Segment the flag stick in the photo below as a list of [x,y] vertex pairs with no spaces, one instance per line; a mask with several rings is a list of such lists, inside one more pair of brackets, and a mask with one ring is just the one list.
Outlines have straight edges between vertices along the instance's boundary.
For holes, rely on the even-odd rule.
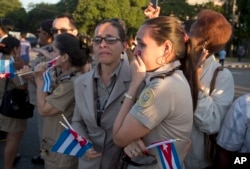
[[[33,73],[35,71],[30,71],[28,72],[18,73],[14,73],[17,74],[19,76],[23,76],[24,75]],[[57,56],[57,57],[51,60],[46,62],[46,64],[52,63],[53,62],[59,58],[59,56]],[[53,64],[52,66],[47,69],[50,69],[54,67],[54,66]]]
[[68,128],[65,124],[60,121],[59,122],[64,128],[68,129]]
[[72,126],[70,125],[68,121],[64,115],[63,113],[62,116],[65,122],[66,122],[69,127],[69,128],[73,130]]
[[17,74],[19,76],[21,76],[33,73],[35,71],[28,71],[30,72],[18,73],[14,73]]
[[176,141],[180,141],[180,139],[176,138],[178,139],[170,139],[165,141],[161,141],[156,143],[154,143],[146,147],[146,149],[148,149],[156,147],[160,145],[171,143],[175,142]]

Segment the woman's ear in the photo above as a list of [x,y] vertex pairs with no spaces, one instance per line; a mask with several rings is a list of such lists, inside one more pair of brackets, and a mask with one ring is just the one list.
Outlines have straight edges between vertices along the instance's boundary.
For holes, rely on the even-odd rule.
[[172,51],[172,45],[171,41],[167,40],[164,42],[164,54],[166,54]]
[[69,57],[68,54],[64,53],[66,54],[61,55],[62,59],[60,60],[63,62],[68,61]]

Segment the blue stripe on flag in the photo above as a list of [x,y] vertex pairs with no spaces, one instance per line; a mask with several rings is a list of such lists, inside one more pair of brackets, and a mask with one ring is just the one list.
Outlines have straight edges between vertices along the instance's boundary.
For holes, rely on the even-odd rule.
[[158,153],[160,158],[161,164],[162,162],[162,169],[167,169],[167,167],[165,163],[165,157],[164,159],[163,154],[161,150],[160,146],[157,146]]
[[10,78],[12,78],[15,76],[14,72],[15,74],[14,61],[10,61]]
[[89,141],[85,146],[81,147],[81,148],[76,155],[76,156],[81,157],[85,154],[85,152],[91,148],[92,148],[92,145]]
[[52,148],[52,151],[57,152],[58,150],[64,142],[66,138],[70,135],[70,132],[68,130],[64,130],[59,139],[56,143]]
[[72,141],[67,147],[64,152],[66,154],[71,154],[71,152],[74,148],[74,146],[75,148],[78,143],[74,138]]
[[9,75],[10,78],[13,78],[15,75],[14,61],[10,60],[0,60],[0,73],[3,74]]
[[51,83],[51,79],[50,72],[49,70],[51,69],[46,70],[43,74],[44,85],[43,86],[43,92],[50,92]]
[[176,165],[178,169],[181,169],[181,167],[178,155],[176,149],[174,145],[174,143],[170,143],[172,144],[171,148],[172,146],[172,152],[174,159]]

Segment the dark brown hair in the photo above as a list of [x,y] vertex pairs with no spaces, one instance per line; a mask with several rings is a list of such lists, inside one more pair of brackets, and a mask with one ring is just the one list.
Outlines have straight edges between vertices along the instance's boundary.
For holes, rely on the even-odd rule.
[[86,41],[86,44],[83,44],[84,42],[75,36],[71,34],[67,33],[62,33],[64,34],[60,34],[55,37],[55,45],[59,50],[61,55],[66,54],[68,54],[70,62],[74,66],[80,67],[85,65],[90,59],[90,48],[87,43]]
[[9,37],[4,38],[0,44],[0,51],[1,53],[9,55],[13,51],[15,47],[19,47],[20,45],[20,41],[18,39],[11,36],[7,36]]
[[181,23],[177,18],[169,16],[161,16],[159,17],[150,19],[144,22],[144,25],[148,25],[151,29],[150,35],[156,42],[159,45],[163,44],[166,40],[168,40],[172,42],[175,53],[175,59],[181,61],[181,68],[190,86],[193,102],[193,109],[195,110],[196,108],[198,96],[198,86],[196,72],[196,68],[194,58],[187,54],[187,52],[186,45],[184,40],[185,32]]

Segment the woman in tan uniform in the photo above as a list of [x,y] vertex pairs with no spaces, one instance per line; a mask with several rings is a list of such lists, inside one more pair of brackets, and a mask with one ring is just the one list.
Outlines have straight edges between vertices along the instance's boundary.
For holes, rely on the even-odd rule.
[[55,143],[64,129],[59,123],[62,119],[61,115],[64,114],[68,121],[70,122],[73,115],[74,103],[73,82],[78,76],[82,74],[80,71],[82,66],[86,64],[89,59],[89,51],[88,47],[82,48],[81,47],[86,45],[80,45],[79,39],[72,35],[67,33],[57,35],[53,43],[53,53],[54,57],[58,57],[55,67],[60,69],[60,73],[56,77],[55,86],[51,90],[51,92],[43,92],[44,81],[42,77],[43,72],[46,70],[46,63],[38,64],[35,68],[35,79],[37,87],[37,103],[38,109],[41,115],[44,116],[44,121],[42,139],[42,157],[45,161],[45,169],[73,169],[77,168],[78,159],[75,157],[53,152],[50,150]]
[[[1,114],[0,115],[0,130],[5,131],[9,134],[7,134],[7,139],[4,151],[4,169],[11,169],[13,168],[13,164],[18,150],[19,144],[26,128],[27,124],[27,119],[19,119],[7,117]],[[16,70],[20,69],[24,64],[20,59],[20,41],[13,37],[8,37],[4,38],[0,44],[0,53],[4,54],[2,55],[1,59],[9,59],[14,60],[14,65]],[[10,90],[14,88],[27,88],[26,84],[24,84],[22,79],[17,76],[13,77],[15,78],[10,78],[8,82],[7,90]],[[4,91],[5,86],[6,78],[4,79],[0,79],[0,104],[2,101],[2,99]]]
[[[196,106],[196,98],[198,94],[197,81],[195,74],[195,69],[192,65],[192,58],[186,55],[185,32],[177,18],[166,16],[162,16],[145,21],[138,31],[136,36],[137,44],[134,52],[139,55],[132,61],[130,65],[132,72],[132,80],[129,88],[125,96],[123,104],[115,121],[113,131],[113,137],[115,144],[121,147],[125,147],[125,153],[135,162],[130,164],[128,168],[143,168],[158,169],[162,168],[159,155],[156,148],[146,150],[152,155],[150,157],[143,153],[146,149],[145,147],[153,143],[164,140],[179,138],[181,141],[175,144],[180,161],[182,164],[188,148],[189,136],[191,132],[193,121],[193,111]],[[145,86],[137,101],[135,98],[140,86],[144,80]],[[186,74],[183,70],[187,69],[188,65],[190,74]],[[135,163],[139,164],[142,166],[136,167]]]

